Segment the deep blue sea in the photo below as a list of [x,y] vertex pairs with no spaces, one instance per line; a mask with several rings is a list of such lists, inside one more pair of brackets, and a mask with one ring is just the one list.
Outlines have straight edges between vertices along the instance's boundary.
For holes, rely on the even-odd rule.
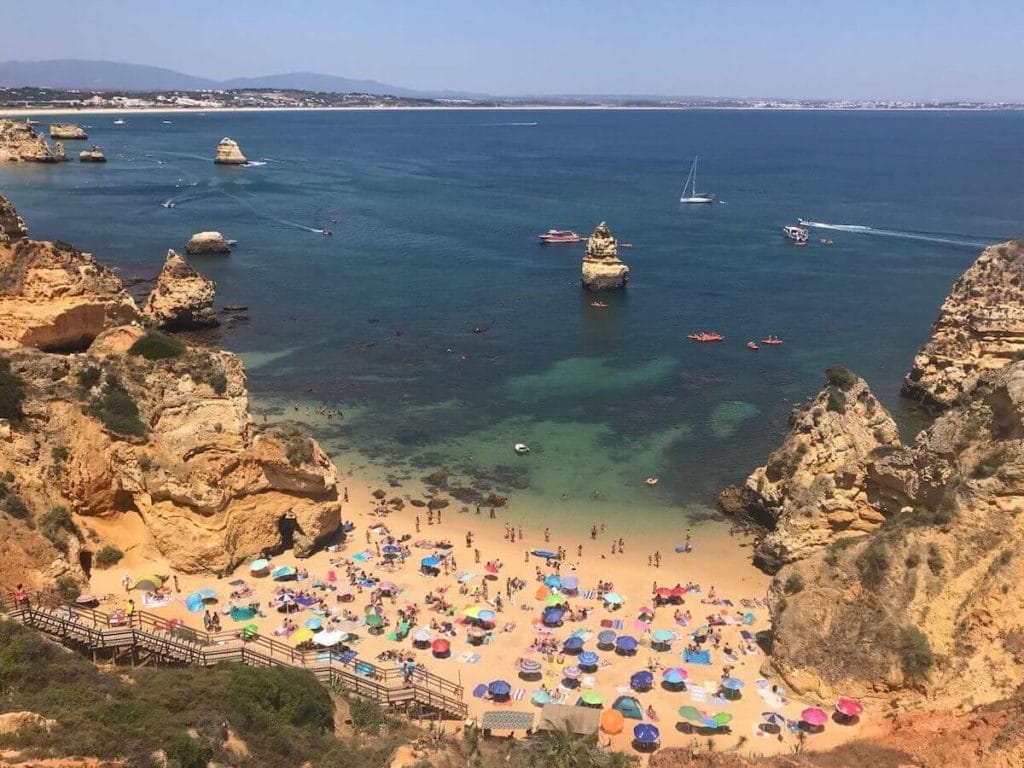
[[[223,326],[219,342],[246,358],[256,409],[312,422],[342,468],[408,479],[444,467],[458,483],[512,490],[513,504],[554,520],[600,504],[601,514],[628,515],[639,524],[710,504],[715,490],[743,477],[779,443],[790,409],[820,389],[824,367],[841,362],[866,377],[908,430],[915,421],[899,397],[900,381],[952,283],[987,243],[1020,236],[1024,227],[1024,113],[545,111],[398,111],[129,115],[116,127],[111,114],[77,116],[110,159],[109,164],[1,167],[0,188],[22,212],[36,238],[71,240],[130,277],[154,277],[169,247],[181,250],[190,233],[213,228],[240,242],[230,257],[193,258],[196,267],[217,281],[219,302],[248,305],[248,321]],[[603,219],[630,248],[619,252],[633,272],[627,289],[596,311],[578,284],[582,246],[540,246],[536,234],[556,226],[588,233]],[[801,249],[784,240],[779,229],[799,217],[871,230],[812,230],[812,243]],[[699,188],[717,193],[722,204],[684,207],[676,202],[694,156],[700,154]],[[215,167],[210,160],[222,135],[236,139],[256,167]],[[686,334],[706,328],[726,334],[723,345],[695,345]],[[786,339],[781,347],[751,352],[744,343],[772,332]],[[326,420],[306,410],[315,404],[342,410],[345,417]],[[529,457],[513,455],[516,441],[532,447]]]

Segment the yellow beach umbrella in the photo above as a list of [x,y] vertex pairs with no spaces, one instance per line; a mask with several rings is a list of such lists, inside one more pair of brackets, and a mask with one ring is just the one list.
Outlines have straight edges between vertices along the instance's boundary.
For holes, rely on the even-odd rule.
[[290,641],[293,646],[297,646],[312,640],[314,636],[314,631],[311,629],[303,628],[295,631],[290,637]]
[[472,606],[467,608],[462,611],[462,615],[469,618],[474,618],[478,617],[480,613],[483,609],[478,606]]

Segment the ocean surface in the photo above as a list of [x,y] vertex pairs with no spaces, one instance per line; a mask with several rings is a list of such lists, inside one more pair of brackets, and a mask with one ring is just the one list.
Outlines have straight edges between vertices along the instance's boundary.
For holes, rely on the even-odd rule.
[[[193,265],[217,281],[219,304],[247,304],[246,319],[224,325],[216,338],[246,359],[255,410],[312,423],[341,468],[406,484],[440,468],[450,473],[450,484],[508,493],[515,514],[557,525],[609,519],[632,531],[706,511],[720,487],[740,480],[780,442],[790,410],[820,389],[824,367],[840,362],[866,377],[909,435],[920,420],[899,397],[900,382],[951,284],[986,244],[1019,236],[1024,228],[1024,113],[944,113],[545,111],[398,111],[129,115],[115,127],[113,114],[76,116],[111,160],[107,165],[0,166],[0,189],[19,207],[36,238],[69,240],[132,278],[156,275],[170,246],[181,251],[190,233],[213,228],[240,242],[230,257],[194,257]],[[603,219],[629,248],[619,252],[632,269],[629,286],[597,311],[578,283],[582,246],[540,246],[536,234],[557,226],[587,234]],[[699,154],[698,189],[718,193],[719,204],[687,207],[676,202],[694,156]],[[254,167],[215,167],[210,160],[222,135],[236,139]],[[811,245],[795,248],[779,231],[798,217],[841,227],[813,229]],[[726,334],[724,344],[695,344],[686,335],[705,328]],[[749,351],[744,343],[774,333],[786,340],[780,347]],[[317,405],[344,412],[330,420],[309,410]],[[528,457],[512,453],[517,441],[530,445]],[[72,156],[87,143],[66,142]]]

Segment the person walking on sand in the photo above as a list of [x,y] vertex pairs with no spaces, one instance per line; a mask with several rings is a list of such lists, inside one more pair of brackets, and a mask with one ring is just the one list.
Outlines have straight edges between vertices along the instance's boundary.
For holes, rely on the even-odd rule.
[[544,531],[544,539],[545,543],[551,542],[550,541],[550,529],[546,527]]
[[420,532],[420,527],[421,525],[419,516],[415,516],[415,532],[418,533]]
[[480,562],[480,550],[478,549],[474,549],[474,562],[477,564],[481,563]]
[[592,525],[590,534],[592,540],[596,540],[597,536],[597,529],[596,525]]

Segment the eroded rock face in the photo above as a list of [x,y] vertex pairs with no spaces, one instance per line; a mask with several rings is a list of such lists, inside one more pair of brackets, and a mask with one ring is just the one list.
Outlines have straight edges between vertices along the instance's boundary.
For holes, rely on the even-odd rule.
[[772,584],[773,653],[770,664],[795,690],[826,700],[838,693],[867,696],[899,695],[901,705],[926,694],[930,703],[949,707],[990,702],[1005,698],[1024,676],[1024,626],[1019,619],[1024,600],[1024,363],[1013,363],[922,432],[911,446],[886,452],[866,465],[868,496],[879,485],[878,507],[904,505],[880,529],[844,547],[835,545],[781,569]]
[[605,222],[601,222],[588,239],[582,266],[582,284],[591,291],[617,290],[624,287],[629,278],[629,268],[618,257],[616,240],[612,235]]
[[0,245],[8,244],[14,241],[19,240],[28,236],[28,229],[24,220],[6,197],[0,194]]
[[957,281],[943,304],[933,327],[932,337],[918,353],[904,383],[904,393],[936,409],[948,408],[969,396],[979,384],[992,377],[1024,353],[1024,241],[1012,241],[989,247]]
[[58,159],[53,153],[44,137],[37,134],[32,126],[25,121],[0,119],[0,162],[54,162]]
[[154,325],[167,330],[186,330],[204,327],[216,326],[218,322],[213,307],[215,295],[215,283],[192,268],[185,259],[173,250],[169,250],[164,266],[143,309],[144,316]]
[[780,448],[771,455],[766,465],[758,468],[748,477],[743,494],[730,493],[727,499],[730,505],[742,504],[753,517],[770,529],[755,544],[755,559],[764,569],[774,572],[785,563],[803,558],[827,545],[838,536],[859,536],[878,528],[886,517],[872,501],[868,481],[868,465],[871,457],[899,446],[898,430],[892,418],[874,396],[864,381],[844,369],[829,369],[832,379],[810,404],[792,415],[790,431]]
[[0,347],[24,346],[47,350],[74,350],[86,348],[103,329],[139,320],[140,316],[134,302],[124,291],[121,281],[115,273],[93,260],[92,256],[66,244],[21,240],[0,245]]
[[49,127],[50,137],[54,139],[71,140],[86,140],[88,136],[85,130],[77,124],[73,123],[52,123]]
[[186,245],[186,253],[190,255],[219,254],[225,254],[230,253],[230,245],[219,231],[205,231],[194,234],[189,240]]
[[246,158],[242,153],[237,142],[227,137],[221,139],[217,146],[214,161],[216,164],[239,165],[246,163]]

